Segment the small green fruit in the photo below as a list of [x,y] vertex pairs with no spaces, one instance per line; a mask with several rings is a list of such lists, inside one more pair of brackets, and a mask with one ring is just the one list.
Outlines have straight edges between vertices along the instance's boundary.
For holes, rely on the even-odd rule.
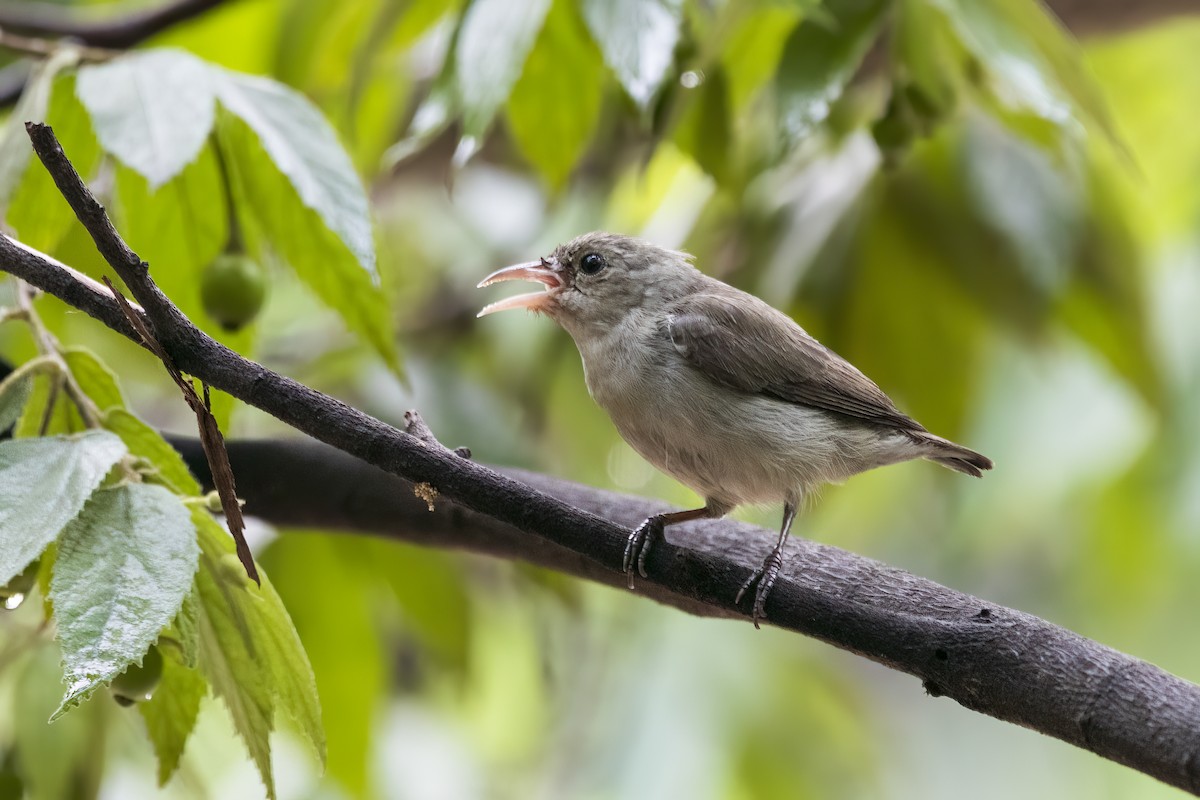
[[141,666],[131,665],[121,674],[114,678],[109,688],[117,702],[124,707],[144,699],[156,689],[161,679],[163,668],[163,658],[157,646],[151,646],[144,658]]
[[227,330],[236,331],[252,321],[257,315],[265,301],[266,283],[262,267],[247,255],[238,253],[224,253],[216,258],[205,268],[201,283],[201,300],[206,313]]

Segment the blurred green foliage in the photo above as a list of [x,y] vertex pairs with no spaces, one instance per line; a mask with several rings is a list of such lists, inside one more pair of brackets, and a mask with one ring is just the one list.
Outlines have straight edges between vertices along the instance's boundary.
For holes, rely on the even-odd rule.
[[[469,444],[476,457],[689,503],[689,493],[639,461],[589,398],[569,339],[547,322],[514,315],[472,320],[485,298],[470,287],[492,267],[537,256],[579,232],[608,227],[690,250],[702,269],[767,298],[860,367],[925,425],[995,457],[997,471],[972,483],[916,463],[864,475],[815,499],[798,530],[1050,619],[1196,681],[1200,639],[1185,634],[1200,595],[1200,324],[1200,151],[1191,135],[1200,101],[1200,20],[1180,19],[1075,45],[1035,0],[471,0],[238,0],[163,33],[120,61],[85,65],[69,47],[37,66],[0,142],[0,186],[8,224],[25,241],[94,276],[103,264],[28,151],[19,122],[45,117],[165,291],[208,332],[247,355],[393,422],[416,405],[447,445]],[[270,742],[280,797],[851,797],[1167,796],[1168,790],[1113,763],[924,697],[917,683],[816,643],[736,624],[689,619],[625,595],[511,564],[313,531],[259,532],[258,551],[311,659],[329,750],[324,778],[286,720]],[[168,764],[199,717],[164,797],[252,796],[262,790],[224,710],[169,657],[161,688],[136,717],[98,696],[50,727],[43,724],[60,698],[56,645],[38,633],[39,604],[24,604],[0,624],[0,740],[4,761],[36,798],[148,795],[156,782],[146,727]],[[66,345],[86,342],[120,378],[128,406],[156,426],[188,431],[189,415],[151,357],[49,299],[38,310]],[[230,334],[202,311],[200,274],[230,247],[250,249],[268,268],[267,304],[254,324]],[[232,436],[281,435],[283,426],[218,396],[218,416]],[[140,70],[154,100],[132,115],[108,70]],[[36,349],[20,325],[2,326],[0,352],[19,363]],[[150,446],[133,416],[112,426],[132,450]],[[47,380],[36,378],[24,406],[44,408]],[[79,429],[66,403],[56,406],[53,429]],[[241,688],[270,699],[261,674]],[[772,525],[778,509],[743,512]]]

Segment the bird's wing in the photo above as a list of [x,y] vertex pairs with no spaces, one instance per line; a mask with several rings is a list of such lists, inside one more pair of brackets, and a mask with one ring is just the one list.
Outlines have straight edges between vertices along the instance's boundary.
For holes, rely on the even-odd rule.
[[755,297],[740,292],[736,295],[694,294],[673,303],[665,319],[665,329],[677,350],[688,362],[715,382],[744,391],[834,412],[904,430],[923,431],[921,424],[899,411],[881,389],[854,366],[818,342],[791,319]]

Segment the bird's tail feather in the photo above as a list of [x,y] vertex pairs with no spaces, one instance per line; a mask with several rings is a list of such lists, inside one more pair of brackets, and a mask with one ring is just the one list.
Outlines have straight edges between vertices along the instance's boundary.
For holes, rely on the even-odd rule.
[[982,477],[983,471],[993,469],[993,463],[990,459],[977,452],[932,434],[927,434],[921,438],[929,449],[924,457],[952,470],[976,477]]

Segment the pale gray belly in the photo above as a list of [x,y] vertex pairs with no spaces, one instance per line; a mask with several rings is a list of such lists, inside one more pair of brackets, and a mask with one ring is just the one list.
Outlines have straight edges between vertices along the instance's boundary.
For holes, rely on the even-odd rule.
[[681,361],[648,369],[633,368],[627,363],[611,363],[599,370],[585,358],[589,388],[594,398],[609,414],[623,438],[650,463],[706,497],[734,504],[796,500],[823,483],[840,481],[867,469],[909,459],[919,455],[907,437],[874,427],[856,424],[822,411],[718,386]]

